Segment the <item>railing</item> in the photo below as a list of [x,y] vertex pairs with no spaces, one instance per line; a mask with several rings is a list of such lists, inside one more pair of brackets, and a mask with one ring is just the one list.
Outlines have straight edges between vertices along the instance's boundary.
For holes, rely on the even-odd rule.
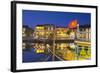
[[80,41],[84,41],[89,42],[91,41],[91,39],[83,38],[77,38],[76,40]]
[[53,55],[59,59],[59,60],[64,61],[64,60],[54,53],[53,52],[52,50],[48,49]]

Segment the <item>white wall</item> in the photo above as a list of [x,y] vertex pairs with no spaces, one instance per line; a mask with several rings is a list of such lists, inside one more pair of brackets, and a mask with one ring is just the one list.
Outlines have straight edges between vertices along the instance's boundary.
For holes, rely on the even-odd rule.
[[[0,0],[0,73],[11,73],[10,70],[10,1],[12,0]],[[100,71],[100,67],[96,68],[86,68],[82,69],[84,68],[78,69],[71,69],[59,70],[45,71],[39,71],[35,73],[48,73],[46,72],[51,73],[51,72],[58,73],[56,72],[61,73],[93,73],[91,72],[99,73]],[[41,1],[41,2],[43,1],[48,2],[61,3],[65,3],[70,4],[70,3],[74,4],[78,3],[77,4],[95,5],[99,5],[100,8],[100,0],[28,0],[31,1]],[[99,50],[100,46],[99,45],[98,51],[100,52],[100,48]],[[99,26],[98,24],[98,26],[100,32],[100,24]],[[100,34],[99,32],[99,35],[98,37],[100,37]],[[99,58],[99,62],[100,61],[100,57]],[[99,14],[100,12],[100,11],[99,9]],[[99,20],[100,18],[100,17],[98,18]],[[99,44],[100,42],[100,41],[98,42]],[[99,15],[97,16],[100,16],[100,14]],[[99,39],[97,40],[100,40],[100,38]],[[100,23],[100,22],[98,23],[99,24]],[[100,53],[99,54],[99,55],[100,56]],[[100,66],[100,63],[99,64]]]

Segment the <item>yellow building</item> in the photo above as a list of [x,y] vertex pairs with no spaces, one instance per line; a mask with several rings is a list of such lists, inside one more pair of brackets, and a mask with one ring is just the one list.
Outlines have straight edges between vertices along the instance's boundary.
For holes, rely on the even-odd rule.
[[[54,37],[58,40],[59,39],[60,40],[64,39],[62,40],[66,39],[65,40],[70,38],[73,39],[75,38],[75,32],[73,31],[69,32],[71,33],[69,34],[66,33],[70,30],[72,30],[65,27],[55,27],[54,25],[50,24],[45,24],[43,25],[38,25],[35,27],[34,34],[35,35],[34,38],[42,38],[49,39],[53,39]],[[54,35],[55,33],[55,37]]]
[[45,38],[48,39],[53,39],[53,35],[55,26],[52,24],[47,24],[43,25],[45,26]]
[[40,38],[49,39],[51,37],[52,39],[52,35],[54,26],[51,24],[46,24],[42,25],[38,25],[35,27],[34,34],[35,35],[34,38],[39,39],[37,38],[42,39]]
[[34,38],[37,39],[41,37],[42,38],[44,38],[45,33],[44,26],[42,25],[37,25],[34,30]]
[[67,39],[69,37],[67,33],[68,29],[63,27],[59,27],[55,29],[56,39]]

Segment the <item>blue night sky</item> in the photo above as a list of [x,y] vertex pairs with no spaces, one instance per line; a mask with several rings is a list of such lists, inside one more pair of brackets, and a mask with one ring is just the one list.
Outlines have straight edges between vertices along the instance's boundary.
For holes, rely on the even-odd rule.
[[27,25],[32,28],[34,28],[36,25],[41,24],[53,24],[57,26],[66,27],[67,27],[67,26],[72,20],[76,19],[80,25],[92,24],[91,23],[91,14],[89,13],[82,13],[68,12],[60,12],[46,11],[42,11],[28,10],[23,10],[22,12],[23,16],[22,14],[23,25]]

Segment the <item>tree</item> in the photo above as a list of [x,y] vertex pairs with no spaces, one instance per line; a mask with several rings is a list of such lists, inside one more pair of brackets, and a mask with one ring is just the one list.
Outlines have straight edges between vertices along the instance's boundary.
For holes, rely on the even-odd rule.
[[72,31],[69,29],[67,32],[67,33],[69,36]]

